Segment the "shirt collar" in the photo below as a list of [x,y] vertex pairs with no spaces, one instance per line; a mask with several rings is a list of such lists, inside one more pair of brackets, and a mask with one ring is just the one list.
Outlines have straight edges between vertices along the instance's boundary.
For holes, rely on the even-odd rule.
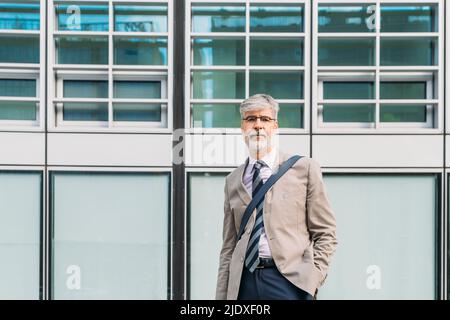
[[[267,154],[262,158],[260,160],[264,162],[273,172],[274,168],[275,162],[277,151],[278,150],[274,147],[271,152]],[[257,160],[251,156],[249,154],[249,165],[251,165],[253,167]]]

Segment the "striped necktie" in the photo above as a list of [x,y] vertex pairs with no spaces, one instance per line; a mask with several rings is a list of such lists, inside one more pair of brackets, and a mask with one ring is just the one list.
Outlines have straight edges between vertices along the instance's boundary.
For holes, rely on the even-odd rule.
[[[251,273],[253,272],[259,263],[259,240],[263,230],[264,225],[263,218],[263,207],[264,199],[263,197],[256,207],[257,212],[256,214],[255,223],[249,240],[246,254],[245,265]],[[263,161],[258,160],[254,165],[254,171],[252,181],[252,197],[256,197],[255,196],[264,183],[260,171],[261,167],[265,165]]]

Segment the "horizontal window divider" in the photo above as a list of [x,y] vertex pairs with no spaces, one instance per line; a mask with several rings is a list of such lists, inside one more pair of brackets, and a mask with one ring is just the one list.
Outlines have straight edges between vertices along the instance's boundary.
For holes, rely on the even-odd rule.
[[439,66],[380,66],[379,68],[380,72],[385,71],[439,71]]
[[40,30],[30,30],[12,29],[0,29],[0,35],[35,35],[39,36],[40,34]]
[[69,36],[84,37],[92,37],[96,36],[101,37],[101,36],[106,37],[108,37],[109,33],[108,31],[100,31],[102,32],[96,31],[54,31],[54,33],[53,33],[55,37]]
[[423,33],[417,32],[385,32],[381,32],[380,35],[382,39],[385,38],[438,38],[440,33],[436,32],[421,32]]
[[[398,5],[402,5],[412,3],[427,4],[425,5],[432,4],[438,4],[440,0],[398,0],[394,1],[390,0],[379,0],[380,5],[392,5],[390,4]],[[342,0],[317,0],[318,3],[327,3],[325,4],[332,3],[332,4],[337,3],[342,4],[343,2]],[[349,1],[345,1],[345,4],[360,4],[365,2],[366,1],[359,0],[347,0]],[[374,1],[367,1],[369,3],[374,4],[379,1],[376,0],[372,0]]]
[[[368,71],[373,72],[377,70],[377,66],[318,66],[316,71],[326,71],[330,72],[335,71],[344,71],[348,72],[355,71]],[[408,68],[404,70],[409,70],[409,68]]]
[[0,70],[5,69],[12,69],[10,68],[19,69],[36,69],[36,71],[39,71],[40,67],[40,64],[28,63],[0,63]]
[[0,67],[0,78],[3,79],[34,79],[34,80],[39,78],[39,70],[35,69],[28,70],[20,69],[5,69],[7,68],[1,69]]
[[222,0],[218,1],[217,0],[218,4],[214,3],[211,3],[211,1],[205,0],[191,0],[190,3],[195,4],[195,3],[208,4],[212,6],[216,6],[220,4],[231,4],[235,3],[237,4],[241,4],[241,5],[246,3],[246,0]]
[[288,40],[292,39],[293,40],[305,37],[305,33],[299,32],[250,32],[249,34],[251,38],[257,38],[262,37],[260,38],[271,37],[276,37],[277,39]]
[[[83,4],[96,4],[103,3],[107,4],[108,2],[108,0],[96,0],[98,1],[92,0],[79,0],[77,1]],[[67,3],[72,3],[75,1],[71,0],[53,0],[54,4]]]
[[[0,120],[0,125],[3,127],[7,127],[8,131],[12,131],[16,130],[21,131],[35,131],[38,129],[39,121],[29,120]],[[5,130],[0,130],[0,134],[3,131]]]
[[65,70],[69,69],[82,70],[108,70],[109,68],[107,64],[103,65],[98,65],[90,64],[92,65],[86,64],[56,64],[53,66],[54,70]]
[[342,105],[349,104],[353,105],[356,104],[374,104],[378,101],[375,99],[330,99],[326,100],[322,100],[318,101],[318,104],[322,105],[325,104],[344,104]]
[[229,38],[244,37],[248,34],[244,32],[208,32],[194,33],[194,32],[190,34],[192,38],[222,38],[224,37]]
[[148,128],[161,128],[161,122],[159,121],[150,121],[146,122],[138,121],[128,121],[130,122],[124,121],[113,121],[113,127],[119,128],[120,127],[138,128],[136,127],[144,128],[144,127]]
[[240,104],[244,98],[240,99],[191,99],[190,102],[192,104]]
[[168,103],[168,99],[139,99],[141,98],[135,99],[130,99],[132,98],[126,99],[121,99],[116,98],[112,99],[112,102],[117,104],[121,103],[132,104],[166,104]]
[[160,72],[156,72],[134,71],[114,71],[113,74],[113,80],[120,81],[130,81],[137,80],[135,81],[148,80],[148,81],[155,80],[164,80],[167,75],[166,73]]
[[388,127],[386,123],[380,122],[379,124],[379,128],[370,127],[364,128],[360,127],[348,128],[349,124],[343,123],[343,126],[325,126],[318,128],[314,130],[313,134],[338,134],[342,135],[349,134],[368,134],[372,135],[383,134],[403,134],[401,135],[410,134],[443,134],[442,130],[433,128],[425,127],[419,127],[415,124],[413,127],[409,126],[404,126],[402,127],[400,123],[395,123],[392,127]]
[[207,71],[214,70],[231,71],[240,70],[244,71],[246,70],[246,66],[245,65],[241,66],[223,65],[225,66],[219,65],[221,66],[217,66],[195,65],[197,66],[192,66],[190,67],[192,71]]
[[319,39],[322,38],[376,38],[377,34],[378,33],[372,32],[351,32],[353,33],[347,32],[342,32],[324,33],[320,33],[320,32],[317,34]]
[[36,103],[40,102],[40,98],[36,97],[26,97],[8,96],[0,96],[0,101],[4,101],[19,102],[36,102]]
[[53,101],[53,103],[108,103],[110,99],[106,98],[54,98]]
[[93,71],[87,70],[57,70],[55,73],[57,76],[62,78],[65,80],[69,79],[70,80],[107,80],[108,75],[108,71],[106,70],[91,70]]
[[423,104],[431,104],[435,105],[439,104],[439,100],[435,99],[431,100],[423,99],[409,99],[411,100],[405,99],[397,99],[399,100],[393,99],[384,99],[386,100],[381,99],[379,102],[381,103],[379,104],[387,104],[404,105]]
[[318,74],[318,77],[319,81],[332,81],[339,82],[360,81],[375,81],[375,72],[342,72],[338,73],[332,72],[322,72]]
[[168,37],[170,33],[166,32],[122,32],[114,31],[113,34],[113,36],[122,37],[127,37],[131,38],[135,37],[144,38],[146,37],[151,38],[164,37]]
[[424,71],[426,72],[395,72],[381,73],[380,75],[381,81],[385,81],[395,79],[408,82],[409,81],[423,81],[432,80],[433,76],[433,72],[428,72]]
[[250,71],[301,71],[305,70],[305,67],[303,66],[256,66],[250,65],[249,67]]
[[112,127],[105,126],[109,122],[104,122],[92,124],[83,123],[79,121],[62,121],[59,127],[49,128],[48,132],[53,133],[75,133],[79,134],[100,133],[108,134],[112,133],[143,134],[141,133],[155,134],[157,133],[170,135],[174,132],[170,129],[159,126],[153,126],[147,125],[147,127],[131,127],[133,126],[125,127],[114,127],[114,121]]
[[162,70],[167,71],[169,66],[161,65],[118,65],[113,65],[112,67],[113,71],[116,70],[138,71],[146,70],[150,71],[155,70],[160,71]]

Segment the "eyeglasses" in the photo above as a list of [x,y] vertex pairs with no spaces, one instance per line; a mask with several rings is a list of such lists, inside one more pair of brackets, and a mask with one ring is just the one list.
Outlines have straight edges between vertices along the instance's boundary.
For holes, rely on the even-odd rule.
[[242,120],[248,123],[254,124],[255,122],[256,124],[257,119],[261,119],[259,120],[264,124],[268,124],[272,122],[273,121],[278,121],[275,119],[271,118],[268,116],[249,116],[243,119]]

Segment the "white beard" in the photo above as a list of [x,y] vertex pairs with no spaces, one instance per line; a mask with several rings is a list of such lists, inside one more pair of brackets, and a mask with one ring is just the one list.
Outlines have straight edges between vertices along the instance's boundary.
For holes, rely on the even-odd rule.
[[264,130],[260,130],[260,139],[258,140],[256,135],[256,131],[252,129],[244,133],[244,138],[247,144],[249,152],[252,157],[257,158],[256,154],[257,155],[263,156],[269,152],[272,149],[278,145],[278,135],[274,133],[272,136],[267,135]]

